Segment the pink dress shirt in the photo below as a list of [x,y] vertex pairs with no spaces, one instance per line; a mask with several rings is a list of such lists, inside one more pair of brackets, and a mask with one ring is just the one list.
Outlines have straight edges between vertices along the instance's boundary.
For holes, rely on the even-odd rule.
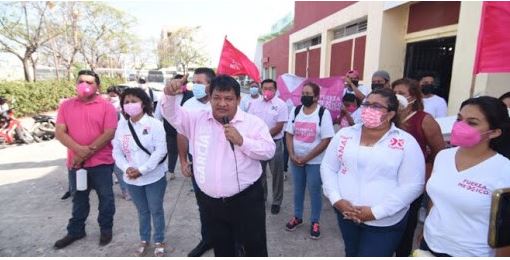
[[[238,109],[231,123],[243,137],[243,146],[234,145],[234,151],[232,151],[230,144],[225,136],[223,125],[213,118],[212,111],[186,111],[180,107],[176,96],[165,96],[162,100],[162,114],[171,125],[175,127],[178,132],[186,136],[189,140],[189,145],[194,147],[193,164],[194,177],[201,191],[213,198],[221,198],[230,197],[244,190],[258,180],[262,174],[261,161],[273,158],[276,146],[265,123],[257,117]],[[236,157],[237,159],[237,170],[238,176],[236,176]]]
[[[116,129],[117,125],[117,113],[113,105],[108,101],[97,95],[94,100],[86,103],[82,102],[77,98],[71,98],[62,102],[59,107],[57,118],[57,124],[62,124],[66,126],[68,135],[79,145],[90,145],[107,129]],[[112,156],[112,145],[110,142],[98,151],[84,163],[84,167],[92,167],[105,164],[113,164],[114,160]],[[71,169],[74,156],[74,152],[68,148],[67,157],[67,167]]]

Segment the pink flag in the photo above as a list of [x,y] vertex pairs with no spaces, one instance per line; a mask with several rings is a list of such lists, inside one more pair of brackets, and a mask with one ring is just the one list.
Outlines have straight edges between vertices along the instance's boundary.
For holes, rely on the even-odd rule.
[[217,74],[224,74],[232,76],[243,75],[247,75],[256,82],[260,82],[259,72],[255,64],[246,57],[242,52],[237,49],[225,38],[223,47],[219,63],[217,70]]
[[302,104],[300,101],[302,91],[304,84],[310,81],[319,85],[320,89],[320,95],[319,104],[327,108],[330,112],[333,120],[340,114],[344,87],[344,82],[343,77],[337,76],[338,77],[320,78],[304,78],[289,74],[283,74],[277,78],[277,84],[280,98],[288,103],[290,102],[295,106]]
[[501,2],[484,1],[483,4],[481,20],[474,68],[474,75],[483,72],[510,72],[510,34],[507,27],[510,25],[510,2],[505,1]]

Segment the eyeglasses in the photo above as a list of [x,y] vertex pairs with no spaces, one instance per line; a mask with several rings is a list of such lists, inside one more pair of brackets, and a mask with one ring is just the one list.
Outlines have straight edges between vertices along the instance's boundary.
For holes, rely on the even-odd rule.
[[364,102],[360,105],[363,107],[367,108],[371,108],[379,110],[385,109],[388,110],[389,108],[380,104],[376,103],[372,103]]

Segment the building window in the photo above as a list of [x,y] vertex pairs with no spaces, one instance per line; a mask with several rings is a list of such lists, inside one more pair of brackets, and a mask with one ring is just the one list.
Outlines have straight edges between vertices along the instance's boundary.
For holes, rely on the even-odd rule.
[[315,46],[321,44],[321,37],[320,35],[310,39],[299,42],[294,44],[295,50],[300,50]]
[[363,20],[359,21],[342,26],[334,30],[334,39],[337,39],[349,36],[355,34],[359,33],[364,32],[367,30],[367,20],[366,18]]
[[272,67],[271,68],[271,79],[275,80],[276,78],[276,67],[274,66]]

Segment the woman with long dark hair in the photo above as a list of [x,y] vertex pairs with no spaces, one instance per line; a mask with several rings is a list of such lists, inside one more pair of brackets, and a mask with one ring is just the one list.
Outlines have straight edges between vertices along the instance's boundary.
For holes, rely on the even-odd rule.
[[436,256],[494,256],[496,251],[490,248],[487,241],[488,234],[492,191],[497,189],[510,187],[510,119],[508,115],[506,106],[501,101],[493,97],[484,96],[468,99],[462,103],[457,120],[453,127],[451,135],[451,144],[457,146],[441,151],[436,157],[432,174],[425,188],[431,200],[431,208],[424,225],[424,236],[421,242],[420,249],[429,251]]

